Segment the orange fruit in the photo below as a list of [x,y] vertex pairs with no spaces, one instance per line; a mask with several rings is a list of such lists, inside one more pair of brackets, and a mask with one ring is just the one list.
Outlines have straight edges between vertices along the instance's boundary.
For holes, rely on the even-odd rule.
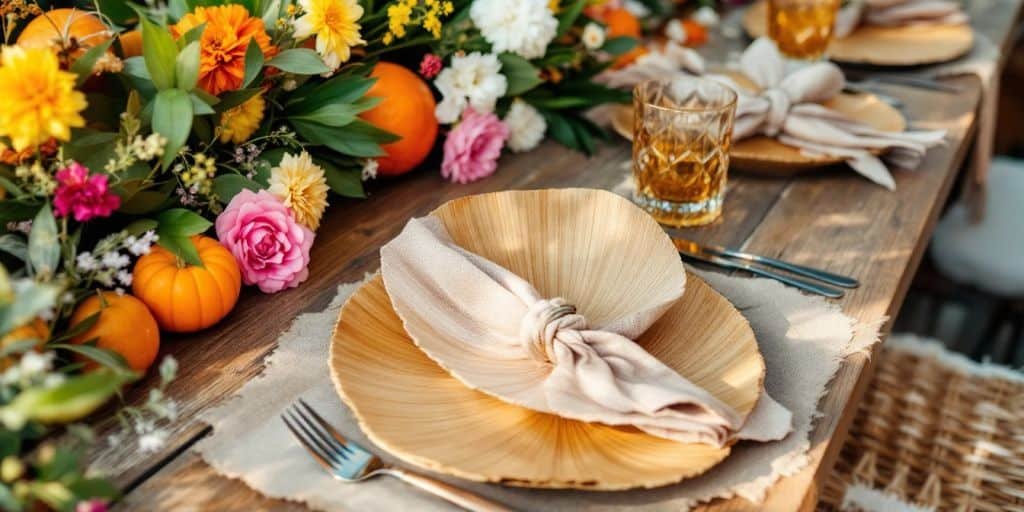
[[93,295],[81,302],[77,307],[70,320],[71,327],[83,321],[95,313],[100,312],[96,322],[88,330],[72,339],[71,343],[81,344],[96,338],[96,346],[119,353],[133,370],[143,372],[155,361],[159,348],[159,329],[153,316],[143,302],[131,295],[119,295],[113,292],[100,292],[107,307],[103,307],[99,296]]
[[[639,19],[625,8],[606,9],[602,14],[601,19],[605,24],[607,29],[606,35],[609,39],[619,37],[629,37],[640,39],[642,35],[642,28]],[[618,69],[628,65],[647,52],[643,44],[638,44],[633,49],[617,57],[612,67]]]
[[179,261],[174,254],[160,246],[154,246],[149,253],[139,259],[134,266],[132,288],[135,295],[149,307],[163,330],[175,332],[193,332],[212,326],[229,313],[237,302],[241,286],[241,272],[233,255],[215,239],[204,236],[193,236],[191,239],[195,245],[204,266],[192,266]]
[[70,8],[61,8],[45,12],[31,20],[25,27],[17,39],[17,45],[27,48],[52,48],[64,50],[70,50],[73,57],[79,56],[88,49],[111,39],[110,32],[104,23],[96,16],[83,10]]
[[706,43],[708,39],[708,34],[706,29],[704,26],[692,19],[686,19],[684,20],[680,20],[686,34],[685,46],[692,47],[697,47]]
[[[50,337],[50,331],[46,322],[37,317],[31,321],[10,331],[0,339],[0,348],[5,348],[18,342],[33,339],[37,341],[37,348],[42,346]],[[13,361],[12,357],[5,357],[0,360],[0,370],[10,367]]]
[[142,55],[143,53],[141,30],[135,29],[135,30],[127,31],[120,34],[119,38],[124,58],[128,58]]
[[432,149],[438,133],[438,124],[434,113],[436,104],[430,88],[420,77],[405,67],[387,62],[378,62],[370,76],[378,79],[365,96],[385,98],[376,107],[361,114],[362,118],[373,125],[402,137],[399,141],[381,146],[388,156],[378,158],[380,175],[400,175],[412,170],[426,158]]

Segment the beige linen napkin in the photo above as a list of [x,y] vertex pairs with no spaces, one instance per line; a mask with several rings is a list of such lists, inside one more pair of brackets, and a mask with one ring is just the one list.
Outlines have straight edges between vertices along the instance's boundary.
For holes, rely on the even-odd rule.
[[882,151],[886,162],[902,168],[916,168],[929,147],[940,144],[945,134],[943,130],[927,131],[885,132],[866,126],[820,104],[840,93],[845,85],[845,78],[838,67],[828,62],[814,63],[787,73],[786,63],[773,42],[766,38],[759,38],[746,49],[740,59],[740,70],[762,90],[756,93],[743,88],[727,77],[716,78],[732,86],[739,94],[733,138],[739,140],[755,135],[765,135],[777,138],[782,143],[799,148],[806,153],[829,155],[842,158],[856,171],[874,182],[891,190],[895,188],[895,182],[885,163],[871,151]]
[[[381,249],[381,271],[387,292],[408,333],[421,350],[465,385],[522,407],[580,421],[633,426],[652,435],[682,442],[698,442],[721,447],[734,438],[744,423],[744,417],[706,391],[693,384],[633,342],[683,295],[685,277],[681,267],[668,278],[675,279],[648,307],[625,312],[594,326],[565,298],[543,298],[530,283],[506,269],[457,245],[437,217],[411,219],[401,233]],[[745,437],[773,441],[789,433],[789,414],[759,414],[758,429]]]
[[[823,298],[807,296],[772,281],[701,272],[696,273],[731,301],[751,323],[767,366],[766,389],[793,413],[794,432],[781,441],[766,443],[739,442],[729,457],[707,473],[674,486],[618,492],[552,491],[513,488],[472,482],[437,474],[432,475],[524,511],[627,511],[679,512],[716,497],[741,497],[760,503],[769,487],[782,476],[794,474],[807,465],[808,435],[817,413],[818,401],[843,358],[876,341],[876,325],[859,325]],[[390,463],[401,463],[369,441],[335,391],[326,364],[331,336],[341,305],[362,283],[341,285],[327,309],[303,314],[279,337],[276,349],[266,358],[264,371],[222,404],[205,412],[201,419],[212,426],[212,433],[197,443],[194,450],[218,473],[241,481],[264,496],[301,502],[314,509],[327,511],[414,510],[418,512],[455,511],[456,507],[391,478],[380,478],[359,484],[342,484],[333,479],[293,440],[278,415],[301,396],[347,437],[373,450]]]
[[648,52],[640,56],[632,63],[621,69],[608,69],[595,77],[595,81],[614,88],[631,89],[637,84],[650,80],[669,80],[702,75],[706,69],[703,58],[696,51],[671,41],[663,43],[648,43]]
[[963,12],[958,2],[946,0],[849,0],[840,10],[835,21],[834,30],[835,35],[840,38],[847,37],[860,25],[888,26],[963,24],[969,21],[967,14]]

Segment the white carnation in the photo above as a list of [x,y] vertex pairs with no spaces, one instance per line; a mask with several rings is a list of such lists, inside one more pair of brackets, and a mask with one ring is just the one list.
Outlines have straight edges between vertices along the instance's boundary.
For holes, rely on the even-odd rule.
[[543,138],[546,130],[546,122],[542,115],[533,107],[524,101],[516,99],[509,110],[503,121],[508,128],[510,134],[507,144],[510,149],[517,152],[529,151],[537,146]]
[[582,34],[582,40],[585,47],[591,50],[595,50],[600,48],[605,44],[606,34],[604,29],[595,23],[591,22],[584,27]]
[[665,28],[665,36],[672,41],[681,45],[685,43],[687,39],[687,33],[685,28],[679,19],[672,19],[667,24]]
[[692,18],[699,24],[705,27],[713,27],[718,25],[720,21],[719,14],[711,7],[706,5],[697,9]]
[[498,53],[508,51],[529,59],[542,57],[545,53],[548,45],[554,38],[557,32],[558,22],[548,5],[548,0],[517,0],[513,2],[506,0],[474,0],[470,10],[470,17],[483,36],[492,46],[493,52]]
[[467,106],[472,106],[474,110],[484,113],[492,112],[498,99],[505,95],[507,88],[507,78],[500,73],[501,64],[495,55],[475,52],[466,55],[455,55],[450,66],[441,71],[434,83],[444,99],[436,107],[435,114],[439,122],[448,124],[457,121]]

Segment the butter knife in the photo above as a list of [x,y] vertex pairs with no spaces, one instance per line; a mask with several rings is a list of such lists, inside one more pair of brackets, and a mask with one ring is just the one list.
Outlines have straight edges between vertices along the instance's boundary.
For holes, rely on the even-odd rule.
[[840,298],[845,294],[842,290],[800,279],[791,277],[758,267],[738,262],[704,252],[692,252],[680,248],[679,252],[682,257],[707,263],[729,269],[746,271],[762,277],[773,279],[783,283],[808,292],[832,298]]
[[740,259],[765,265],[837,286],[848,288],[856,288],[861,284],[856,279],[809,267],[788,262],[774,258],[747,253],[713,245],[702,244],[679,238],[673,238],[673,242],[680,251],[685,249],[692,253],[702,252],[726,258]]

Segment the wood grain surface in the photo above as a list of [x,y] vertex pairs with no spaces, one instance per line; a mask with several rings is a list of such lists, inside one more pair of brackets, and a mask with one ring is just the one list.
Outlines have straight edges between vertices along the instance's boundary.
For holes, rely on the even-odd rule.
[[[378,266],[378,248],[396,234],[410,216],[423,216],[448,199],[483,191],[578,186],[612,189],[629,175],[630,147],[623,141],[609,141],[591,159],[548,142],[531,153],[505,156],[496,176],[465,186],[444,183],[435,169],[426,169],[406,178],[374,184],[366,201],[335,201],[326,216],[313,249],[310,279],[299,288],[269,296],[247,290],[228,319],[210,330],[187,337],[166,337],[161,351],[178,357],[182,371],[168,392],[181,403],[181,415],[172,426],[167,446],[158,454],[140,454],[132,438],[114,447],[102,446],[92,455],[95,469],[108,471],[126,492],[120,510],[305,510],[294,504],[261,496],[240,482],[217,475],[188,448],[209,432],[196,415],[233,393],[262,370],[264,356],[274,348],[276,338],[299,312],[320,310],[328,304],[338,284],[358,280]],[[764,179],[731,173],[723,218],[709,227],[681,231],[691,239],[742,248],[848,274],[860,279],[864,285],[837,302],[847,313],[866,323],[895,316],[969,146],[979,95],[978,81],[967,77],[955,81],[966,89],[958,95],[900,87],[886,87],[886,92],[905,101],[912,126],[949,129],[948,145],[931,151],[919,171],[896,171],[897,191],[888,192],[841,168],[792,179]],[[828,476],[872,369],[866,356],[847,359],[821,405],[823,416],[812,432],[812,462],[805,470],[778,483],[760,507],[740,499],[716,501],[703,510],[813,510],[819,484]],[[969,4],[975,28],[1006,49],[1022,0],[977,0]],[[141,403],[154,375],[126,394],[127,402]],[[739,43],[715,40],[706,53],[724,55]],[[96,422],[101,435],[114,427],[110,422]]]

